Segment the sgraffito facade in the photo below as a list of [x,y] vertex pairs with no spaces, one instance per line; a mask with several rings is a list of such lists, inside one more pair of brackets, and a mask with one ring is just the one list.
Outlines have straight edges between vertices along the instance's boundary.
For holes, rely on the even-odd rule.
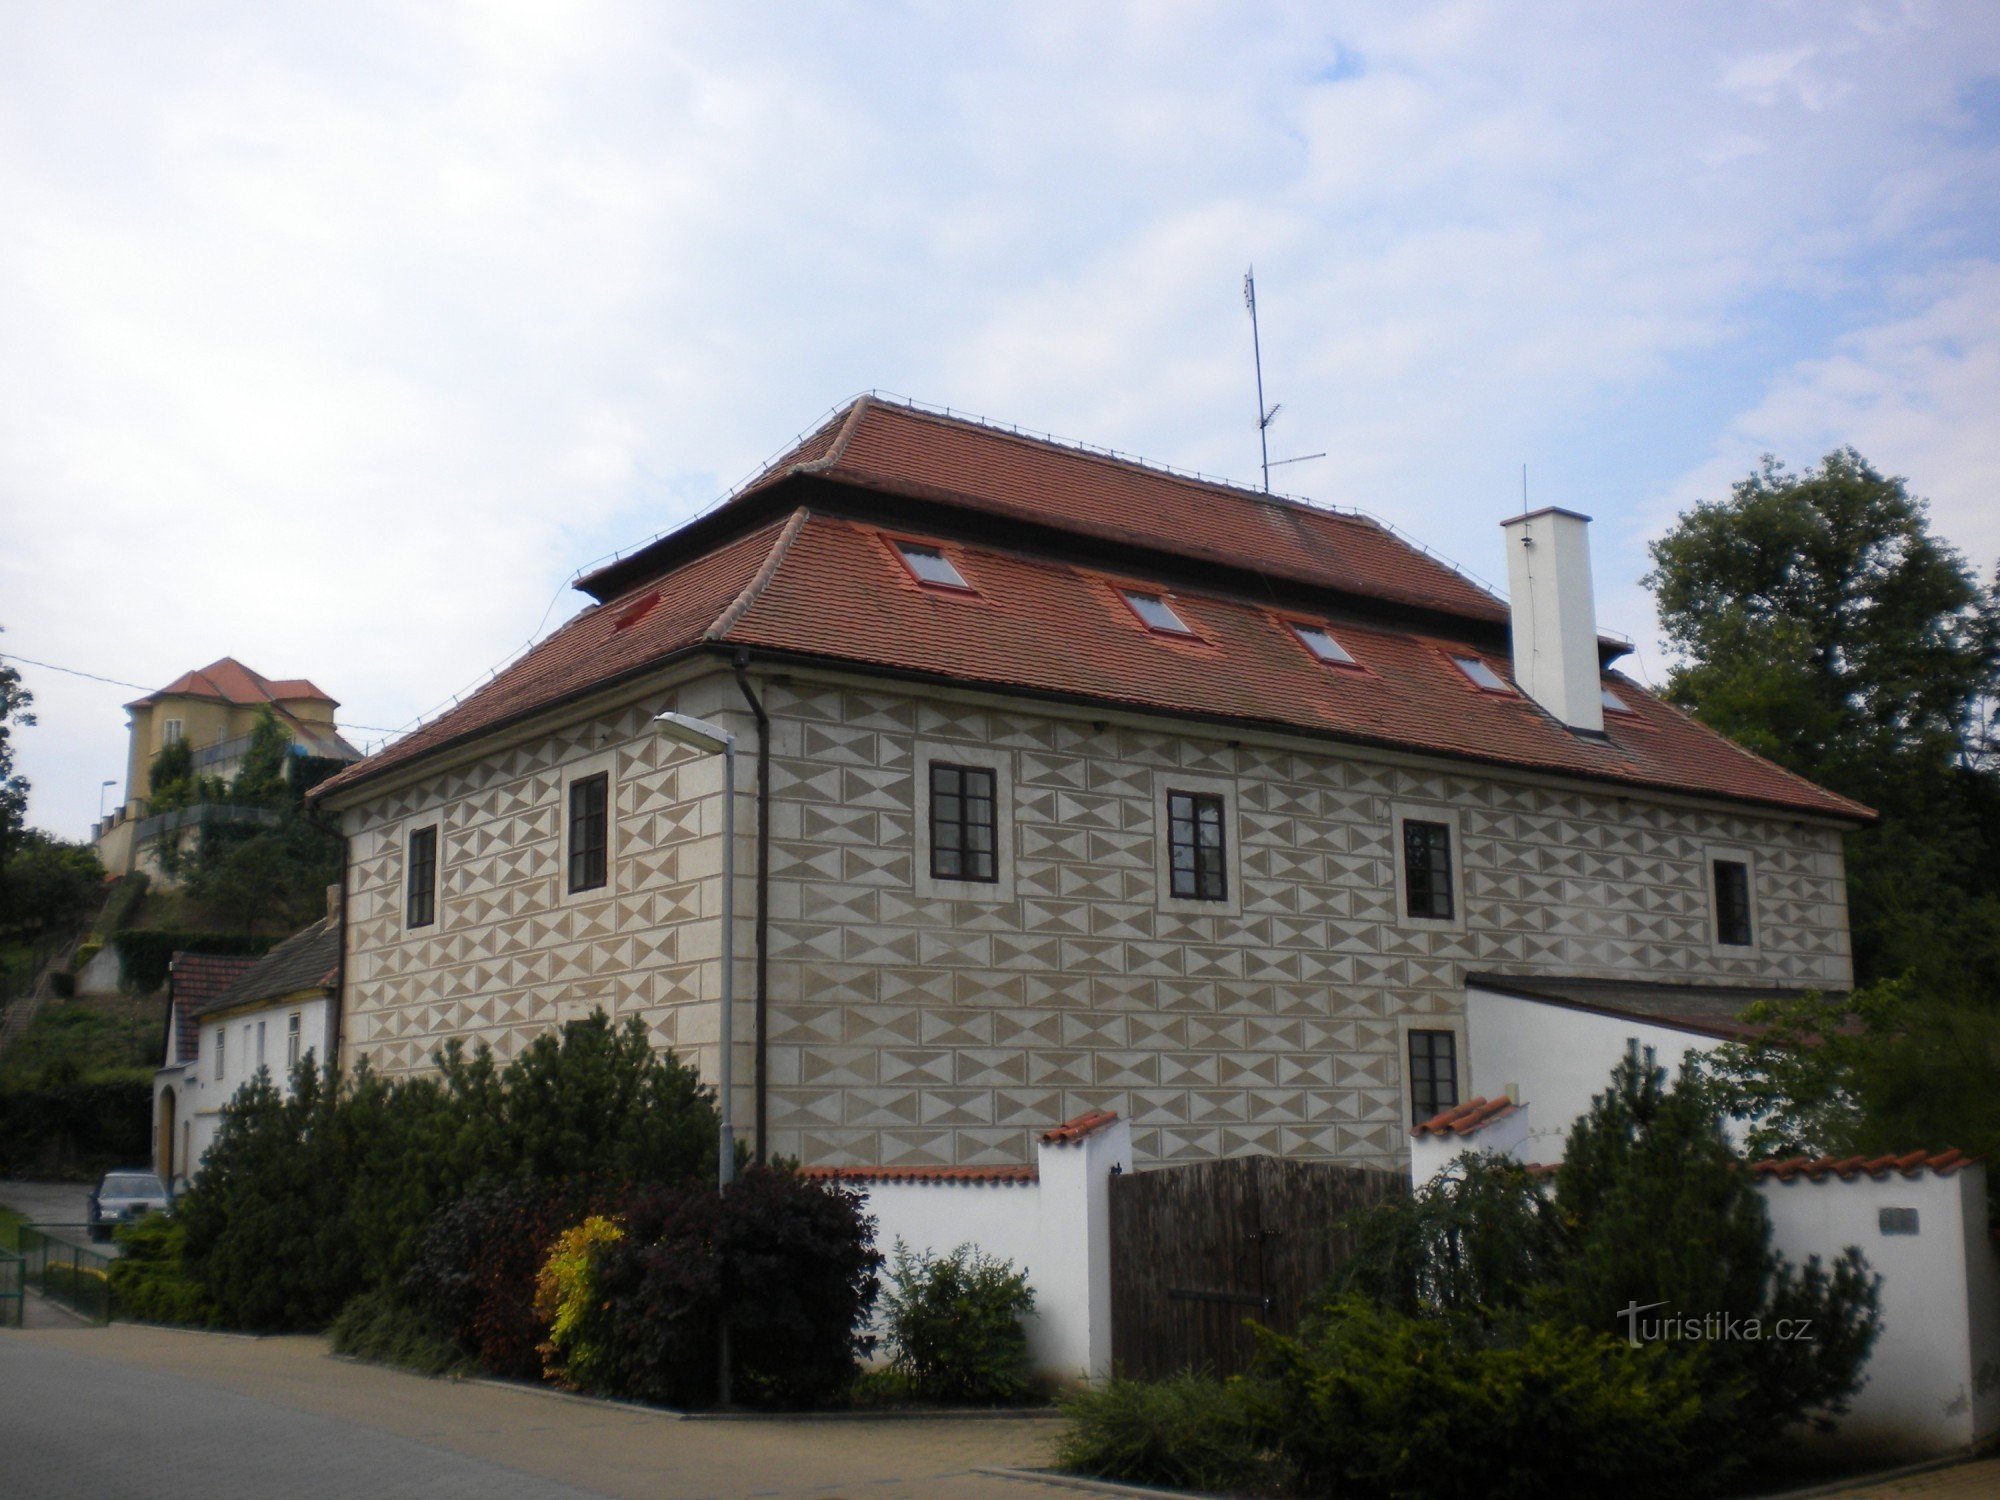
[[[763,1042],[769,1151],[823,1165],[977,1164],[1030,1161],[1034,1133],[1091,1107],[1130,1119],[1137,1158],[1150,1162],[1257,1151],[1400,1166],[1407,1162],[1409,1027],[1463,1030],[1464,974],[1477,970],[1721,983],[1843,986],[1849,977],[1840,826],[1823,819],[1413,756],[822,673],[761,671],[753,681],[772,719],[767,1030]],[[751,1133],[758,1046],[753,1012],[754,723],[733,680],[709,676],[629,689],[621,701],[485,748],[352,802],[343,1056],[393,1073],[421,1068],[452,1038],[511,1054],[550,1025],[600,1006],[715,1073],[720,932],[720,763],[662,740],[648,722],[663,707],[722,719],[739,733],[736,1125]],[[940,760],[991,770],[1000,812],[996,879],[983,885],[938,878],[928,857],[927,765]],[[1163,850],[1166,794],[1176,789],[1223,798],[1227,894],[1200,904],[1171,895]],[[1458,853],[1452,918],[1415,922],[1402,914],[1399,828],[1406,817],[1449,825]],[[608,775],[612,826],[606,887],[572,894],[564,888],[567,790],[581,775]],[[1720,947],[1708,871],[1718,849],[1750,863],[1756,943]],[[409,927],[406,853],[412,829],[438,827],[435,920]]]

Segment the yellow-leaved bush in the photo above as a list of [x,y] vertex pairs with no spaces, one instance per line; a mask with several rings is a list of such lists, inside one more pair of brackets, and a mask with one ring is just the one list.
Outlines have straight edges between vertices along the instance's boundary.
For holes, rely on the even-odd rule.
[[539,1346],[547,1378],[572,1388],[585,1389],[592,1385],[605,1350],[600,1338],[594,1336],[593,1315],[601,1311],[596,1282],[596,1260],[602,1248],[623,1238],[624,1230],[618,1219],[594,1214],[556,1238],[537,1278],[535,1313],[549,1328],[549,1339]]

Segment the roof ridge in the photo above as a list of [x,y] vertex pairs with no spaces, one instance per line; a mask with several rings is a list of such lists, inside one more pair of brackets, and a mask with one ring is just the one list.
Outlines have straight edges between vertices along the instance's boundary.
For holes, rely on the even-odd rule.
[[809,512],[808,507],[801,506],[794,509],[774,541],[764,561],[736,597],[703,633],[702,639],[715,642],[727,635],[755,603],[768,586],[804,525]]

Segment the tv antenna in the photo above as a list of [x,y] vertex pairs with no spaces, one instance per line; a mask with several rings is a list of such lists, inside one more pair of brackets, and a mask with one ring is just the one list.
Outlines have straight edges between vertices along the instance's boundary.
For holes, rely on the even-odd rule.
[[1259,437],[1263,487],[1265,493],[1270,493],[1270,468],[1325,457],[1324,451],[1273,461],[1268,456],[1268,430],[1282,409],[1282,402],[1265,407],[1261,368],[1261,349],[1254,278],[1254,265],[1246,271],[1243,284],[1245,302],[1251,317],[1253,337],[1253,357],[1255,362]]

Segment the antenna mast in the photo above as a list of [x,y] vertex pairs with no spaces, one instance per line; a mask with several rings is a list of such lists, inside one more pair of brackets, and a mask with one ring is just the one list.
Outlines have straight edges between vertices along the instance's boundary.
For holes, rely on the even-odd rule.
[[1261,371],[1261,354],[1253,266],[1246,271],[1243,285],[1245,301],[1251,317],[1253,336],[1253,357],[1255,361],[1258,419],[1263,486],[1265,492],[1270,493],[1269,471],[1271,464],[1268,455],[1268,428],[1280,410],[1280,403],[1265,408]]

